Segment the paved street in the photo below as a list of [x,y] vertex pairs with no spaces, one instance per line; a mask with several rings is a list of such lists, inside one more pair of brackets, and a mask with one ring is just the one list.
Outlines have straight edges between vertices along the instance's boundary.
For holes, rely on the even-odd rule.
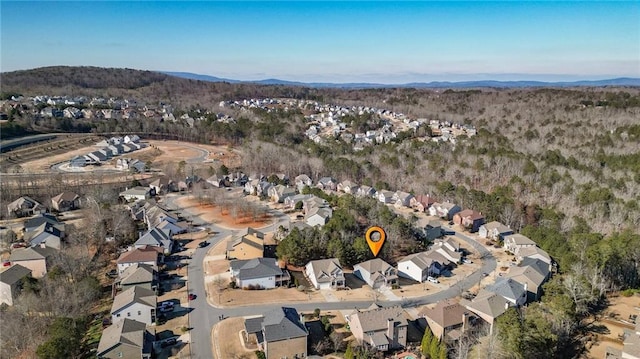
[[[203,266],[204,259],[208,250],[230,235],[234,231],[212,224],[204,225],[214,233],[208,240],[211,245],[196,250],[188,267],[188,284],[189,292],[198,295],[190,304],[193,309],[189,314],[189,321],[191,340],[191,357],[195,359],[208,359],[213,358],[212,345],[212,328],[220,321],[219,316],[230,317],[238,317],[262,314],[268,310],[282,306],[282,304],[276,304],[243,306],[228,308],[218,308],[207,302],[204,279]],[[489,251],[476,241],[461,233],[456,233],[455,236],[464,241],[478,252],[483,262],[481,268],[459,281],[456,285],[432,294],[420,297],[391,301],[377,301],[381,306],[402,305],[405,309],[433,303],[460,295],[464,291],[479,283],[483,277],[483,273],[490,273],[496,269],[496,260]],[[290,304],[285,305],[295,308],[299,311],[312,311],[317,308],[324,310],[338,310],[365,309],[371,305],[373,301],[341,301],[339,302],[317,302]],[[183,217],[191,219],[198,225],[198,220],[187,210],[177,208],[174,202],[175,195],[165,196],[165,203],[169,209],[177,209],[182,212]],[[281,225],[288,225],[289,216],[281,212],[272,210],[276,223],[265,227],[269,230],[275,230]]]

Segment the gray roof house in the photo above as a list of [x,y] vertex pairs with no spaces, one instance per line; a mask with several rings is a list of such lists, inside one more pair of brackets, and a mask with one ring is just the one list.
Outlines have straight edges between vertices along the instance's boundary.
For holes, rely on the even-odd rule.
[[146,324],[138,321],[126,318],[104,329],[96,353],[98,358],[110,359],[115,358],[133,358],[150,359],[152,354],[152,346],[156,335],[146,328]]
[[48,223],[44,223],[32,231],[25,232],[24,239],[25,241],[29,241],[31,247],[44,246],[57,249],[59,250],[61,248],[62,240],[64,233],[60,231],[59,227]]
[[0,273],[0,304],[5,303],[8,305],[13,305],[15,300],[20,292],[22,279],[31,275],[31,270],[18,264],[15,264],[1,272]]
[[327,190],[331,190],[335,191],[337,188],[337,180],[331,177],[323,177],[318,180],[317,187],[325,191]]
[[168,254],[172,253],[173,242],[170,231],[166,229],[162,229],[155,227],[150,230],[141,236],[133,245],[137,248],[141,248],[146,246],[163,247],[164,254]]
[[24,222],[24,232],[30,232],[35,230],[42,226],[42,224],[49,224],[56,228],[60,232],[64,233],[65,229],[64,223],[58,221],[54,215],[48,213],[44,213],[29,219]]
[[60,212],[72,210],[79,208],[80,204],[80,197],[76,193],[67,191],[56,196],[51,198],[52,208]]
[[459,302],[469,310],[477,315],[490,325],[490,332],[492,333],[493,329],[493,325],[496,319],[503,314],[504,314],[509,307],[513,306],[511,302],[506,299],[502,296],[496,293],[482,289],[474,299],[470,301],[463,299]]
[[284,358],[307,358],[307,340],[308,332],[297,311],[293,308],[282,307],[265,312],[263,316],[246,319],[244,325],[247,339],[254,335],[259,346],[265,353],[267,359],[273,358],[277,359]]
[[512,278],[498,278],[495,283],[487,286],[485,288],[486,291],[493,292],[501,296],[507,300],[511,303],[516,306],[521,306],[526,303],[527,295],[528,283],[521,283],[517,281]]
[[406,192],[400,191],[396,191],[393,195],[391,200],[394,205],[399,208],[402,207],[410,207],[411,204],[411,200],[415,197],[411,194]]
[[26,248],[18,248],[13,250],[9,258],[9,261],[14,264],[18,264],[32,271],[32,276],[35,278],[40,278],[46,275],[52,257],[58,253],[56,249],[48,247],[30,247]]
[[123,291],[133,286],[140,286],[147,289],[155,291],[157,286],[157,273],[152,265],[137,263],[128,267],[120,274],[118,284]]
[[527,301],[534,301],[539,299],[542,291],[542,286],[548,279],[550,275],[550,265],[539,259],[528,258],[518,265],[510,268],[506,276],[524,285],[525,289],[527,292]]
[[34,214],[43,213],[46,211],[46,208],[41,204],[30,197],[26,196],[23,196],[8,204],[7,207],[9,213],[19,217],[29,216]]
[[138,286],[133,286],[115,296],[111,309],[112,321],[114,323],[127,318],[136,320],[150,325],[155,322],[156,309],[157,305],[157,297],[154,291]]
[[393,267],[380,258],[374,258],[374,259],[354,265],[353,272],[354,275],[365,282],[374,289],[384,286],[390,287],[397,283],[398,276],[397,273],[397,269]]
[[143,200],[148,199],[152,197],[153,193],[151,188],[138,186],[139,187],[134,187],[126,190],[122,192],[120,192],[119,196],[124,198],[126,201],[130,201]]
[[408,323],[404,315],[404,310],[399,306],[394,306],[390,307],[380,307],[364,311],[357,310],[344,319],[346,319],[352,333],[359,344],[366,344],[381,351],[385,351],[402,348],[406,347],[407,337]]
[[364,185],[359,187],[355,194],[358,197],[371,197],[375,196],[376,192],[377,191],[373,188],[369,186]]
[[245,260],[232,260],[230,263],[230,270],[232,278],[236,283],[239,288],[257,287],[267,289],[269,289],[288,284],[290,276],[287,270],[280,267],[277,263],[275,258],[256,258]]
[[329,220],[332,216],[333,210],[329,207],[325,207],[321,208],[315,207],[306,213],[305,218],[305,223],[311,227],[318,226],[324,226]]
[[345,279],[343,271],[339,261],[337,258],[329,258],[331,259],[314,260],[309,262],[305,267],[305,273],[313,285],[317,289],[332,289],[345,287]]
[[497,221],[493,221],[488,223],[481,225],[478,232],[480,238],[485,238],[502,241],[506,235],[509,235],[514,233],[512,229],[505,225]]
[[300,193],[304,188],[306,186],[312,186],[313,183],[310,177],[305,174],[302,174],[294,178],[294,182],[297,189]]

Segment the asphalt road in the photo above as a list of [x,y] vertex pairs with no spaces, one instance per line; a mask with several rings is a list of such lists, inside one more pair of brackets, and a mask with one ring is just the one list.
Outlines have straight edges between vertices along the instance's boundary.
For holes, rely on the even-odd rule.
[[[210,245],[204,248],[197,248],[188,267],[188,291],[197,295],[196,299],[190,302],[190,307],[194,309],[189,313],[189,324],[191,328],[191,357],[195,359],[208,359],[213,358],[212,345],[212,329],[220,321],[219,317],[223,315],[225,318],[258,315],[275,308],[281,307],[283,304],[265,304],[224,308],[218,308],[207,302],[205,288],[203,267],[204,259],[209,249],[231,234],[233,231],[213,224],[205,225],[215,234],[208,239]],[[476,250],[482,259],[482,267],[469,275],[462,279],[455,285],[429,295],[393,301],[376,301],[381,306],[401,305],[404,309],[433,303],[455,297],[482,281],[483,273],[493,272],[496,268],[496,261],[492,254],[479,243],[461,233],[456,232],[455,236],[461,239]],[[323,302],[293,303],[285,305],[295,308],[299,311],[312,311],[317,308],[321,310],[334,310],[365,309],[371,305],[373,301],[341,301],[339,302]],[[288,216],[278,211],[271,211],[277,220],[270,230],[289,223]],[[172,209],[178,209],[174,202],[175,196],[168,196],[165,200],[166,205]],[[186,218],[192,216],[188,210],[180,209]]]

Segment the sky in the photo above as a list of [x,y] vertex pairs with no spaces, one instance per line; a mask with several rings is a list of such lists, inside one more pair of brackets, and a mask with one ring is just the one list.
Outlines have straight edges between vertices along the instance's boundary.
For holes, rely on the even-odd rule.
[[0,5],[0,68],[2,72],[56,65],[76,65],[188,72],[242,80],[278,79],[311,82],[371,82],[391,84],[434,81],[497,80],[526,80],[559,81],[624,77],[640,77],[640,1],[586,2],[475,1],[467,2],[310,1],[304,2],[130,1],[26,2],[1,0]]

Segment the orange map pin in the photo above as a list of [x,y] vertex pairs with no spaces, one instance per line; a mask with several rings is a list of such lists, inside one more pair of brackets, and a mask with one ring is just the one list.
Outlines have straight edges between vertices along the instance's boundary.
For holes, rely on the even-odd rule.
[[365,236],[367,242],[374,256],[377,256],[381,249],[384,242],[386,238],[386,234],[382,228],[377,226],[373,226],[368,229]]

